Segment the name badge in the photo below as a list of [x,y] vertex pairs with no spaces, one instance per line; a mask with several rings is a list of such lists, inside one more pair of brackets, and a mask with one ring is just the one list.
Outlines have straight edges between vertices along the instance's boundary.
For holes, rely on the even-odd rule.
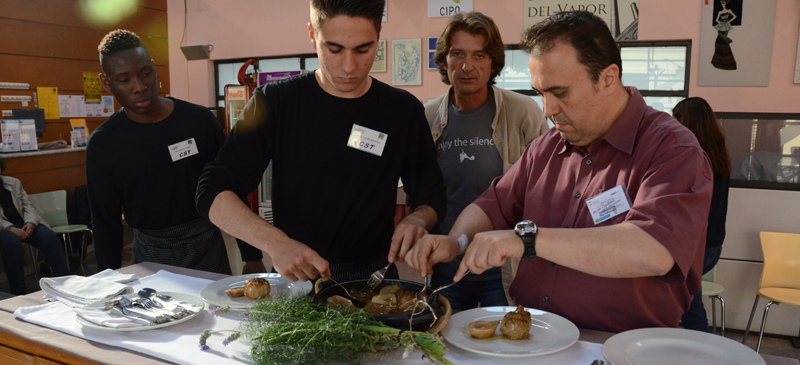
[[199,153],[196,143],[194,138],[171,145],[168,148],[170,154],[173,162],[195,155]]
[[631,209],[631,202],[629,197],[624,189],[623,185],[619,185],[611,189],[601,193],[596,196],[586,200],[586,203],[595,224],[596,225],[604,222],[628,211]]
[[350,136],[347,143],[347,146],[378,156],[382,155],[388,135],[384,133],[354,124],[352,128]]

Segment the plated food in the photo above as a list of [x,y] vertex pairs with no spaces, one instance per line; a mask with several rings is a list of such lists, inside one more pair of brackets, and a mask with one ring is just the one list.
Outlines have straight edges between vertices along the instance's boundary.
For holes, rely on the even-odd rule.
[[[442,331],[442,336],[454,346],[468,351],[492,356],[505,357],[527,357],[548,354],[563,350],[573,345],[579,338],[579,330],[572,322],[555,314],[534,309],[507,306],[503,307],[484,307],[463,311],[451,316],[449,323]],[[530,316],[529,334],[521,340],[508,340],[499,329],[502,325],[502,320],[511,313],[518,313],[507,318],[511,320],[518,316],[522,311],[527,312]],[[497,326],[491,331],[491,335],[485,339],[480,339],[473,337],[469,330],[470,325],[477,322],[497,322]],[[519,326],[517,319],[507,323],[513,327]],[[520,320],[525,321],[524,317]]]
[[513,340],[518,340],[529,339],[529,335],[531,327],[531,315],[525,310],[523,306],[518,306],[516,310],[508,313],[504,315],[502,321],[483,321],[483,320],[472,322],[467,325],[467,330],[472,337],[479,339],[486,339],[494,336],[499,325],[502,338]]
[[269,294],[271,289],[269,281],[263,278],[257,277],[246,279],[244,287],[236,287],[224,290],[224,293],[231,298],[244,297],[251,299],[259,299],[267,297]]
[[253,278],[260,278],[266,280],[269,284],[269,296],[281,295],[296,296],[305,296],[313,290],[313,284],[310,282],[292,282],[276,273],[262,273],[258,274],[252,274],[230,277],[213,282],[207,285],[201,290],[200,295],[202,299],[210,304],[221,307],[228,306],[232,308],[242,309],[249,308],[254,305],[257,301],[246,296],[243,291],[242,296],[233,297],[226,294],[226,290],[238,288],[245,288],[247,280]]

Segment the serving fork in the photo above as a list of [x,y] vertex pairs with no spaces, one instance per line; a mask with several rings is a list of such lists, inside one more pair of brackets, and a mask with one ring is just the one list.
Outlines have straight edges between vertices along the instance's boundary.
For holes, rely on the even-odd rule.
[[367,284],[370,289],[374,290],[384,281],[385,275],[388,269],[392,265],[391,261],[382,269],[373,272],[368,280]]

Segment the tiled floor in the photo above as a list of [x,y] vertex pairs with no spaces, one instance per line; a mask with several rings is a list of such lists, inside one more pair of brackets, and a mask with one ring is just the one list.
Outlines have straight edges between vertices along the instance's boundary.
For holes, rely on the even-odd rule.
[[[785,357],[800,359],[800,349],[794,348],[788,338],[784,337],[765,336],[762,343],[761,353]],[[97,267],[93,252],[91,250],[84,264],[87,275],[91,275],[97,272]],[[405,265],[400,265],[400,275],[402,279],[419,281],[419,276]],[[26,275],[26,282],[29,292],[40,290],[38,283],[32,274]],[[743,336],[743,331],[730,330],[726,330],[726,337],[736,341],[740,343]],[[131,258],[131,246],[128,246],[123,249],[123,265],[129,265]],[[758,338],[758,333],[750,332],[746,345],[754,349]],[[0,291],[4,292],[8,292],[8,286],[7,282],[0,282]]]

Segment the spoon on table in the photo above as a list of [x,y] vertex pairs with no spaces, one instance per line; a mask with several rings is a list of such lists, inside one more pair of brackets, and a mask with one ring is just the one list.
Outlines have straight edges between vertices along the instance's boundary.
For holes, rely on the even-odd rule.
[[[160,294],[154,289],[150,288],[143,288],[136,293],[142,298],[146,298],[151,300],[151,301],[156,307],[161,308],[175,312],[181,313],[181,315],[186,315],[194,313],[195,311],[190,310],[183,306],[179,304],[175,303],[170,303],[174,300],[171,296]],[[172,309],[167,308],[164,304],[169,304],[175,307]]]

